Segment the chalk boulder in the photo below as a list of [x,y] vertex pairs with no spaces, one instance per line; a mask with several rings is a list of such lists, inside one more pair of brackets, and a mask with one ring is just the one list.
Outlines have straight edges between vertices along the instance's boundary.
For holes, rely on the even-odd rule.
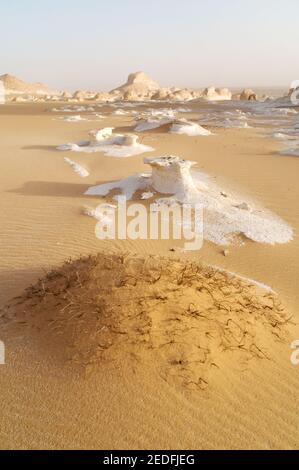
[[256,93],[251,89],[245,89],[241,92],[240,96],[240,100],[247,101],[257,101],[258,97]]
[[205,99],[209,101],[214,101],[231,100],[232,96],[232,93],[226,88],[216,88],[212,86],[207,88],[203,91],[202,96]]

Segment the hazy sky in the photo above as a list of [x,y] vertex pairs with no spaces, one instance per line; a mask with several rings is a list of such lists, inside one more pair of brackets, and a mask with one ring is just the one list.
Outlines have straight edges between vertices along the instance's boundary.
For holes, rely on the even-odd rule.
[[171,85],[197,87],[210,85],[223,86],[288,86],[292,80],[299,79],[299,0],[49,0],[0,0],[0,74],[9,72],[27,81],[43,81],[54,87],[62,88],[109,89],[123,83],[130,72],[142,70],[166,87]]

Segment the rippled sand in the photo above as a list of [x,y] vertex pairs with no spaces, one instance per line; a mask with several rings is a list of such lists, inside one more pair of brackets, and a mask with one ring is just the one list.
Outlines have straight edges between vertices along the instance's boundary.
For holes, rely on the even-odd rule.
[[[93,374],[82,375],[77,371],[61,368],[40,351],[20,325],[18,337],[6,337],[6,366],[0,366],[1,394],[7,398],[1,416],[1,448],[71,448],[75,447],[102,448],[296,448],[298,441],[298,369],[290,363],[290,341],[299,338],[298,328],[290,324],[287,340],[272,343],[270,352],[271,359],[252,360],[243,368],[231,366],[231,362],[223,359],[222,367],[214,372],[211,386],[198,392],[163,379],[160,373],[126,358],[122,361],[108,361]],[[140,155],[124,159],[109,158],[100,153],[76,155],[76,162],[87,168],[90,174],[82,180],[64,161],[64,154],[55,150],[58,145],[86,138],[88,131],[96,127],[114,126],[119,133],[132,129],[131,117],[110,115],[98,123],[85,122],[61,122],[52,119],[58,114],[46,111],[48,105],[2,105],[0,109],[1,158],[1,246],[0,296],[2,306],[50,269],[60,264],[67,258],[104,252],[117,253],[123,250],[144,255],[155,254],[169,256],[174,241],[100,241],[94,236],[95,220],[82,215],[82,206],[95,207],[98,201],[82,195],[89,186],[123,178],[146,169]],[[280,143],[265,136],[265,129],[212,129],[216,135],[202,138],[168,134],[161,128],[142,134],[142,143],[156,149],[153,155],[174,154],[198,162],[199,169],[212,175],[221,186],[243,192],[280,216],[295,229],[294,241],[284,245],[266,246],[247,241],[243,246],[230,247],[228,256],[223,257],[223,248],[207,242],[199,253],[179,254],[180,258],[213,264],[269,285],[274,289],[294,320],[298,322],[298,242],[299,213],[298,158],[279,155]],[[200,112],[198,104],[193,116]]]

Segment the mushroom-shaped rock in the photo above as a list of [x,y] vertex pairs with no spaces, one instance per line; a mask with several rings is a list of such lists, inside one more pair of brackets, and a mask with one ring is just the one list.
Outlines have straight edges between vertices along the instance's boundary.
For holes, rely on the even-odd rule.
[[152,167],[151,184],[152,188],[163,194],[174,194],[179,201],[186,202],[196,199],[198,195],[199,189],[205,190],[207,188],[203,183],[201,186],[195,185],[194,181],[190,173],[190,168],[197,163],[195,162],[182,159],[177,156],[171,156],[155,157],[148,157],[144,158],[144,163],[148,164]]

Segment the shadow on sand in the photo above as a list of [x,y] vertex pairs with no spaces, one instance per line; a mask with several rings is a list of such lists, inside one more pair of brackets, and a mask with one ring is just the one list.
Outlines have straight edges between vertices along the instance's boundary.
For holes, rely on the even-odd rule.
[[39,181],[28,181],[20,188],[10,190],[7,192],[18,194],[25,196],[40,196],[63,197],[82,197],[90,198],[98,196],[90,196],[84,195],[85,191],[91,186],[93,186],[106,183],[108,181],[99,181],[92,184],[87,184],[67,183],[63,182],[59,183],[55,182]]

